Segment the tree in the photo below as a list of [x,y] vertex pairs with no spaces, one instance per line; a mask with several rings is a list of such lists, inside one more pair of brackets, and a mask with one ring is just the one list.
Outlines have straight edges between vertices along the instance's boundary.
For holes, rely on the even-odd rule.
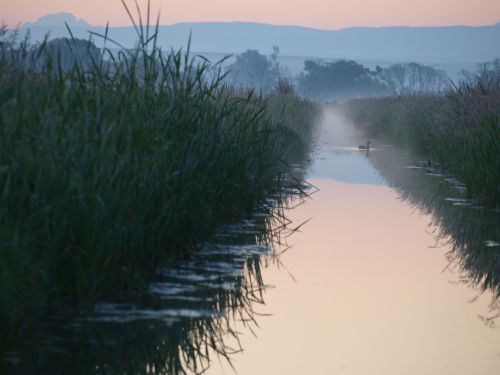
[[262,55],[256,50],[248,50],[245,52],[236,56],[236,61],[229,66],[229,72],[228,76],[231,82],[235,86],[250,87],[262,92],[268,91],[272,85],[273,76],[272,67],[272,63],[266,56]]
[[446,73],[428,66],[412,62],[413,63],[402,63],[394,64],[385,69],[380,72],[379,77],[395,95],[425,95],[438,93],[443,91],[448,86],[448,79]]
[[305,95],[311,97],[330,100],[335,99],[339,100],[357,97],[364,97],[380,95],[386,91],[385,87],[374,78],[376,71],[372,72],[366,67],[351,60],[339,60],[335,62],[325,63],[319,61],[307,60],[304,63],[304,72],[299,79],[299,83],[300,91]]
[[474,85],[478,83],[487,88],[498,88],[500,85],[500,59],[497,58],[490,61],[479,63],[477,64],[476,71],[473,73],[469,71],[462,71],[461,74],[465,79],[465,83],[470,85]]
[[274,45],[272,54],[268,57],[261,54],[256,50],[248,50],[241,54],[236,56],[236,61],[228,67],[229,72],[228,76],[230,81],[234,86],[238,86],[255,89],[263,94],[267,94],[271,92],[289,93],[294,90],[292,83],[291,75],[287,67],[280,64],[279,59],[280,48]]

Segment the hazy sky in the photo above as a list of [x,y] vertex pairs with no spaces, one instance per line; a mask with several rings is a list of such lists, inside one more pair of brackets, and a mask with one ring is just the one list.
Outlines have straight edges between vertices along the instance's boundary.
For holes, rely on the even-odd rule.
[[[279,24],[301,25],[318,28],[335,29],[353,26],[378,26],[399,25],[418,26],[441,25],[485,25],[500,22],[500,0],[328,0],[169,0],[151,0],[152,9],[157,10],[161,7],[162,13],[161,24],[196,21],[252,21]],[[128,20],[119,0],[0,0],[0,20],[12,26],[20,22],[33,21],[45,14],[64,11],[70,12],[94,25],[103,25],[108,21],[113,25],[129,25]],[[139,0],[139,4],[146,4],[148,0]]]

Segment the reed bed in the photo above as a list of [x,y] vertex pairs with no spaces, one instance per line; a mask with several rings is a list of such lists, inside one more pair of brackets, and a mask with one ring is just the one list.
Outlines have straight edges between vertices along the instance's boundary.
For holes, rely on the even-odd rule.
[[493,207],[500,206],[500,84],[498,81],[484,85],[479,82],[461,85],[443,95],[419,95],[356,100],[339,105],[345,114],[370,137],[385,140],[408,149],[427,158],[434,164],[440,165],[443,170],[464,182],[469,196],[477,198],[484,204]]
[[[145,276],[161,259],[190,256],[222,223],[235,222],[254,209],[268,194],[279,191],[288,178],[291,161],[299,154],[305,155],[311,137],[312,105],[293,96],[264,98],[226,88],[221,71],[199,59],[191,58],[189,50],[165,52],[156,47],[156,34],[140,23],[138,48],[115,54],[105,49],[96,57],[94,48],[87,54],[77,56],[70,38],[63,56],[47,42],[35,47],[10,37],[4,29],[0,34],[0,322],[2,331],[0,347],[9,346],[9,338],[15,337],[26,328],[26,318],[49,313],[68,303],[73,305],[131,291],[140,292],[144,287]],[[283,112],[283,104],[302,115],[300,123]],[[76,58],[68,58],[67,53],[75,53]]]

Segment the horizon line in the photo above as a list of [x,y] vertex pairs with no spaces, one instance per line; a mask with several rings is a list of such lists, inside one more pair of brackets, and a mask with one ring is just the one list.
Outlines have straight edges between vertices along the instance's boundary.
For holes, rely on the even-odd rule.
[[[225,20],[221,21],[215,20],[209,21],[183,21],[171,23],[160,23],[158,27],[167,26],[172,26],[190,24],[251,24],[271,26],[282,27],[299,28],[320,31],[339,31],[351,29],[372,29],[395,28],[442,28],[465,27],[472,28],[491,27],[500,25],[500,21],[489,24],[475,25],[460,24],[444,25],[402,25],[364,26],[351,26],[336,28],[322,28],[295,24],[281,23],[272,23],[257,21]],[[49,13],[39,17],[34,21],[30,22],[18,23],[20,28],[35,24],[39,20],[44,17],[55,15],[66,14],[72,15],[78,22],[82,21],[94,28],[105,28],[107,25],[92,25],[85,19],[77,17],[74,13],[61,11],[56,13]],[[108,24],[110,28],[124,28],[133,27],[133,24],[123,25],[114,25]],[[45,27],[64,26],[64,25],[44,25]],[[153,23],[148,26],[157,26]],[[0,18],[0,24],[3,22]]]

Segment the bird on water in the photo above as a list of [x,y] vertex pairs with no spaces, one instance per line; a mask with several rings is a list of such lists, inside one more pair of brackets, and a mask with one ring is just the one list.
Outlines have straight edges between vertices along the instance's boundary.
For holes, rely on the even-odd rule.
[[370,148],[370,141],[367,141],[366,147],[365,145],[359,145],[358,148],[360,150],[369,150]]

